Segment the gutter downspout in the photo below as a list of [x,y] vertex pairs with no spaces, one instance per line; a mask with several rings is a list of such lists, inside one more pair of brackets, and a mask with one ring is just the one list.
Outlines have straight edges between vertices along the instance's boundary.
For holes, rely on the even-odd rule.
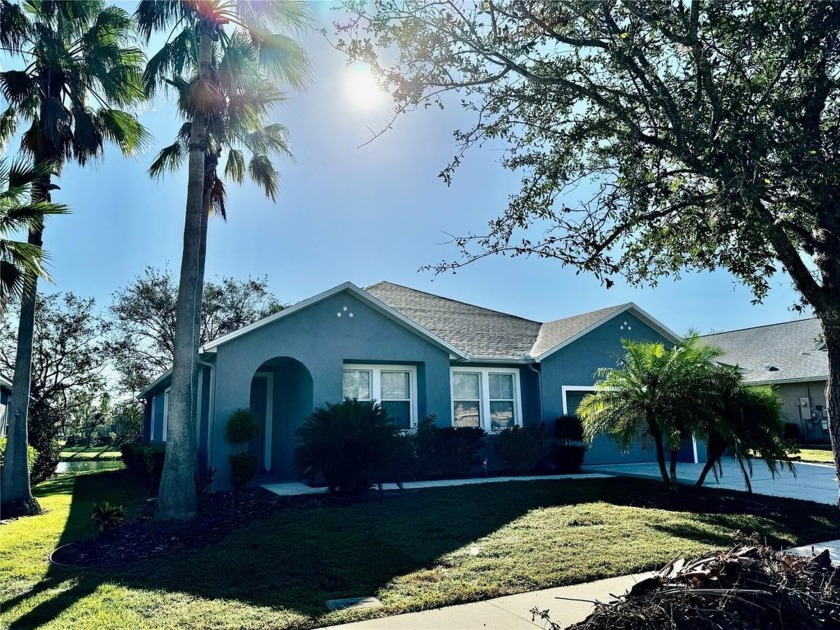
[[527,354],[524,358],[530,361],[528,364],[529,369],[537,375],[538,384],[539,410],[540,423],[544,422],[544,410],[543,391],[541,374],[541,370],[537,370],[535,366],[536,362],[535,358]]
[[[207,459],[206,464],[208,468],[212,467],[213,458],[215,419],[214,415],[215,409],[215,386],[216,382],[215,378],[216,374],[215,365],[201,360],[198,361],[199,365],[210,368],[210,382],[208,394],[208,427],[207,450]],[[199,403],[199,426],[200,427],[201,404]],[[199,400],[200,402],[203,387],[199,391]],[[200,438],[200,430],[199,432],[199,440]]]

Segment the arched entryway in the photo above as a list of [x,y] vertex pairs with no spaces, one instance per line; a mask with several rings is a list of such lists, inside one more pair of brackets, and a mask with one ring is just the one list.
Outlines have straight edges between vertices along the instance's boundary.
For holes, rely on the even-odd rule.
[[295,431],[313,410],[313,388],[311,373],[301,362],[288,357],[276,357],[262,364],[251,379],[250,406],[263,428],[262,438],[254,446],[254,451],[263,463],[263,469],[279,479],[290,480],[297,478],[292,465],[293,452],[296,442]]

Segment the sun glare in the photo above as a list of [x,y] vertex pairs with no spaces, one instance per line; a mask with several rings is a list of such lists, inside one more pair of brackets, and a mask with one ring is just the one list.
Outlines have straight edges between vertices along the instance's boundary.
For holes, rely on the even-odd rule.
[[344,94],[349,104],[358,109],[365,110],[375,109],[386,103],[386,95],[380,88],[374,76],[366,65],[355,64],[347,68],[344,79]]

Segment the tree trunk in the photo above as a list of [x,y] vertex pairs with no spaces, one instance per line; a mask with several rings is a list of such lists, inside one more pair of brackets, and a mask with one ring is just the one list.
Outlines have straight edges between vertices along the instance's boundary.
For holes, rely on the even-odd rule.
[[[829,430],[836,471],[840,480],[840,319],[840,311],[835,310],[821,316],[828,359],[829,374],[825,394],[826,403],[829,414]],[[840,506],[840,494],[837,501]]]
[[677,473],[677,465],[678,459],[679,449],[670,449],[670,466],[669,470],[670,482],[673,488],[675,488],[678,486]]
[[649,431],[654,441],[656,450],[657,460],[662,478],[666,486],[670,486],[670,479],[665,462],[665,452],[663,442],[662,435],[655,423],[649,421]]
[[714,467],[725,452],[726,448],[726,444],[724,439],[713,431],[709,436],[706,444],[707,456],[707,461],[695,485],[698,488],[702,486],[708,474]]
[[[200,298],[204,279],[199,277],[200,268],[202,222],[206,144],[207,140],[206,116],[200,111],[193,114],[189,150],[188,188],[182,258],[176,307],[176,322],[165,461],[158,495],[157,518],[167,520],[173,519],[184,520],[195,517],[196,506],[195,471],[196,452],[194,412],[196,394],[198,357],[198,336],[196,311],[201,308]],[[199,78],[209,85],[211,81],[212,46],[213,26],[203,22],[199,27]]]
[[[7,445],[4,459],[1,490],[2,502],[0,509],[3,518],[40,514],[42,509],[32,495],[28,459],[28,419],[31,378],[31,370],[37,294],[37,275],[28,271],[25,275],[21,304],[12,392],[7,411],[8,423]],[[42,243],[43,228],[29,232],[28,243],[41,247]],[[48,187],[39,193],[45,197],[49,198]]]

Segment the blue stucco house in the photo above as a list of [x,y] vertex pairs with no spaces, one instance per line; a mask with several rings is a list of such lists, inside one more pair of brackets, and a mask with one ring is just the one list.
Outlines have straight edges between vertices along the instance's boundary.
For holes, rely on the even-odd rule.
[[9,399],[11,396],[12,384],[11,380],[0,374],[0,437],[7,435],[8,423],[7,412]]
[[[364,289],[347,282],[207,344],[200,349],[196,442],[202,460],[218,470],[217,479],[226,479],[229,450],[223,436],[226,419],[238,408],[251,408],[265,428],[257,451],[265,471],[280,479],[295,479],[292,463],[296,429],[315,406],[347,397],[378,400],[401,427],[411,430],[423,418],[434,413],[439,426],[480,426],[490,433],[510,426],[553,421],[560,415],[574,412],[583,397],[593,390],[595,369],[616,364],[623,339],[677,341],[676,335],[632,302],[545,323],[494,311],[384,281]],[[155,443],[166,442],[169,372],[157,379],[140,395],[145,402],[145,440]],[[587,464],[652,461],[656,454],[639,446],[624,454],[608,439],[597,439],[586,455]],[[697,443],[687,444],[680,458],[698,462]]]

